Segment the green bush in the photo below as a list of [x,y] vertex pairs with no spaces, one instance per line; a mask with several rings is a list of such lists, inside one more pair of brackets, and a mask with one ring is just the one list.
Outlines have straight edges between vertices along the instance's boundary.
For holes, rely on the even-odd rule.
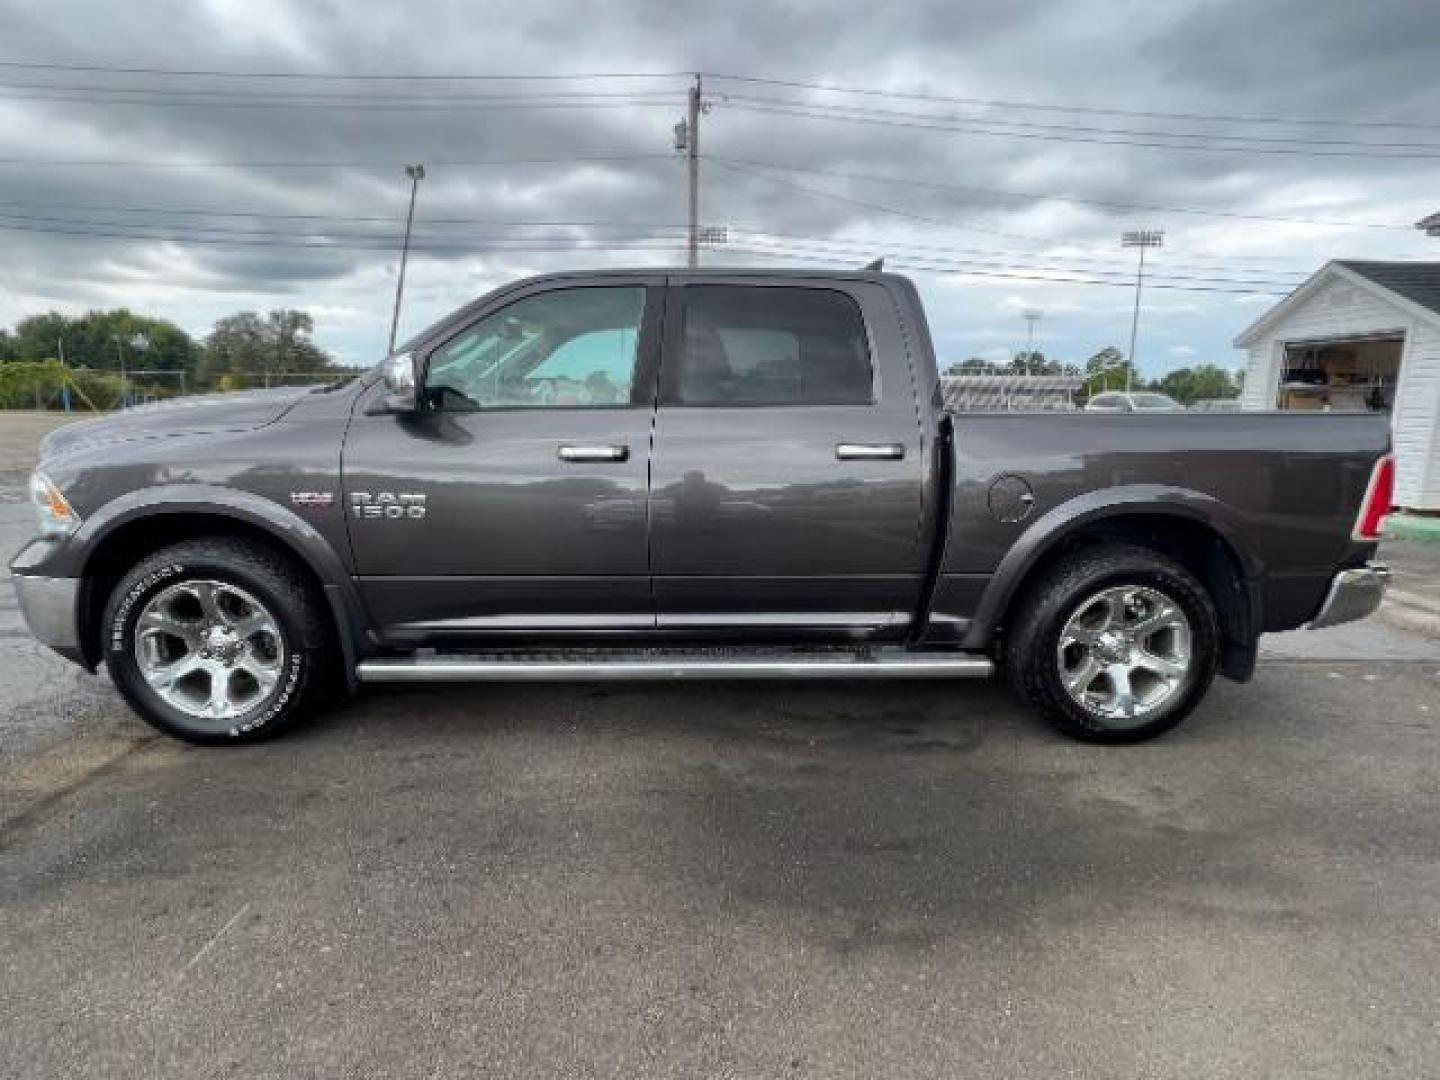
[[117,375],[69,368],[54,360],[39,361],[16,361],[0,364],[0,408],[31,409],[37,407],[53,409],[63,408],[62,386],[70,385],[71,408],[78,411],[114,409],[120,402],[120,380]]

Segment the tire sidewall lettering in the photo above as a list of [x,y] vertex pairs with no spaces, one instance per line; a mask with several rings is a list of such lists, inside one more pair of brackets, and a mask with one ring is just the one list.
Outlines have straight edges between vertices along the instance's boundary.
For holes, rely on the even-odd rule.
[[266,707],[240,720],[227,731],[231,737],[239,737],[262,727],[284,711],[299,688],[304,670],[304,654],[292,649],[287,665],[287,674],[283,688],[269,703]]
[[[130,587],[115,609],[106,633],[106,647],[112,663],[133,664],[131,632],[143,602],[161,587],[189,575],[200,573],[200,569],[176,562],[164,564],[147,573]],[[298,645],[289,648],[283,685],[262,707],[237,719],[223,734],[233,738],[240,738],[261,729],[285,712],[302,690],[308,657],[305,651]],[[267,597],[267,601],[277,612],[277,617],[287,638],[297,640],[287,624],[283,607]],[[157,707],[168,708],[165,703],[157,701]],[[246,587],[254,589],[254,583],[247,583]],[[214,573],[209,568],[204,573]]]
[[186,573],[186,568],[177,563],[164,565],[147,574],[132,586],[116,609],[107,635],[109,652],[118,655],[126,654],[126,634],[135,608],[156,586]]

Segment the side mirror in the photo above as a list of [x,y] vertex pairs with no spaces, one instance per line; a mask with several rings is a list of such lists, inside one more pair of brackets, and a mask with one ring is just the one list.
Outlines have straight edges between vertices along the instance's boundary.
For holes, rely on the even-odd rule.
[[383,368],[384,393],[377,401],[374,411],[388,413],[408,413],[417,411],[417,384],[415,360],[411,352],[394,353],[385,360]]

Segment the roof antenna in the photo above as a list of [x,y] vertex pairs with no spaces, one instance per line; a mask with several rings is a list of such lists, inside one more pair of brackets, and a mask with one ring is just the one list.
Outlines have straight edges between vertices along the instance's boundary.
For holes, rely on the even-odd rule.
[[875,259],[863,267],[863,271],[878,272],[883,271],[884,257],[882,256]]

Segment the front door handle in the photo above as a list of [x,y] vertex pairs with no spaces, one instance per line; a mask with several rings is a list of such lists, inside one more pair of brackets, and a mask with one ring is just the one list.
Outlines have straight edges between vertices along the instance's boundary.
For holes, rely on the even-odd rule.
[[840,460],[902,460],[905,455],[905,446],[900,443],[838,443],[835,449],[836,458]]
[[625,462],[629,456],[629,446],[624,444],[566,444],[558,447],[558,456],[561,461],[578,463],[589,462]]

